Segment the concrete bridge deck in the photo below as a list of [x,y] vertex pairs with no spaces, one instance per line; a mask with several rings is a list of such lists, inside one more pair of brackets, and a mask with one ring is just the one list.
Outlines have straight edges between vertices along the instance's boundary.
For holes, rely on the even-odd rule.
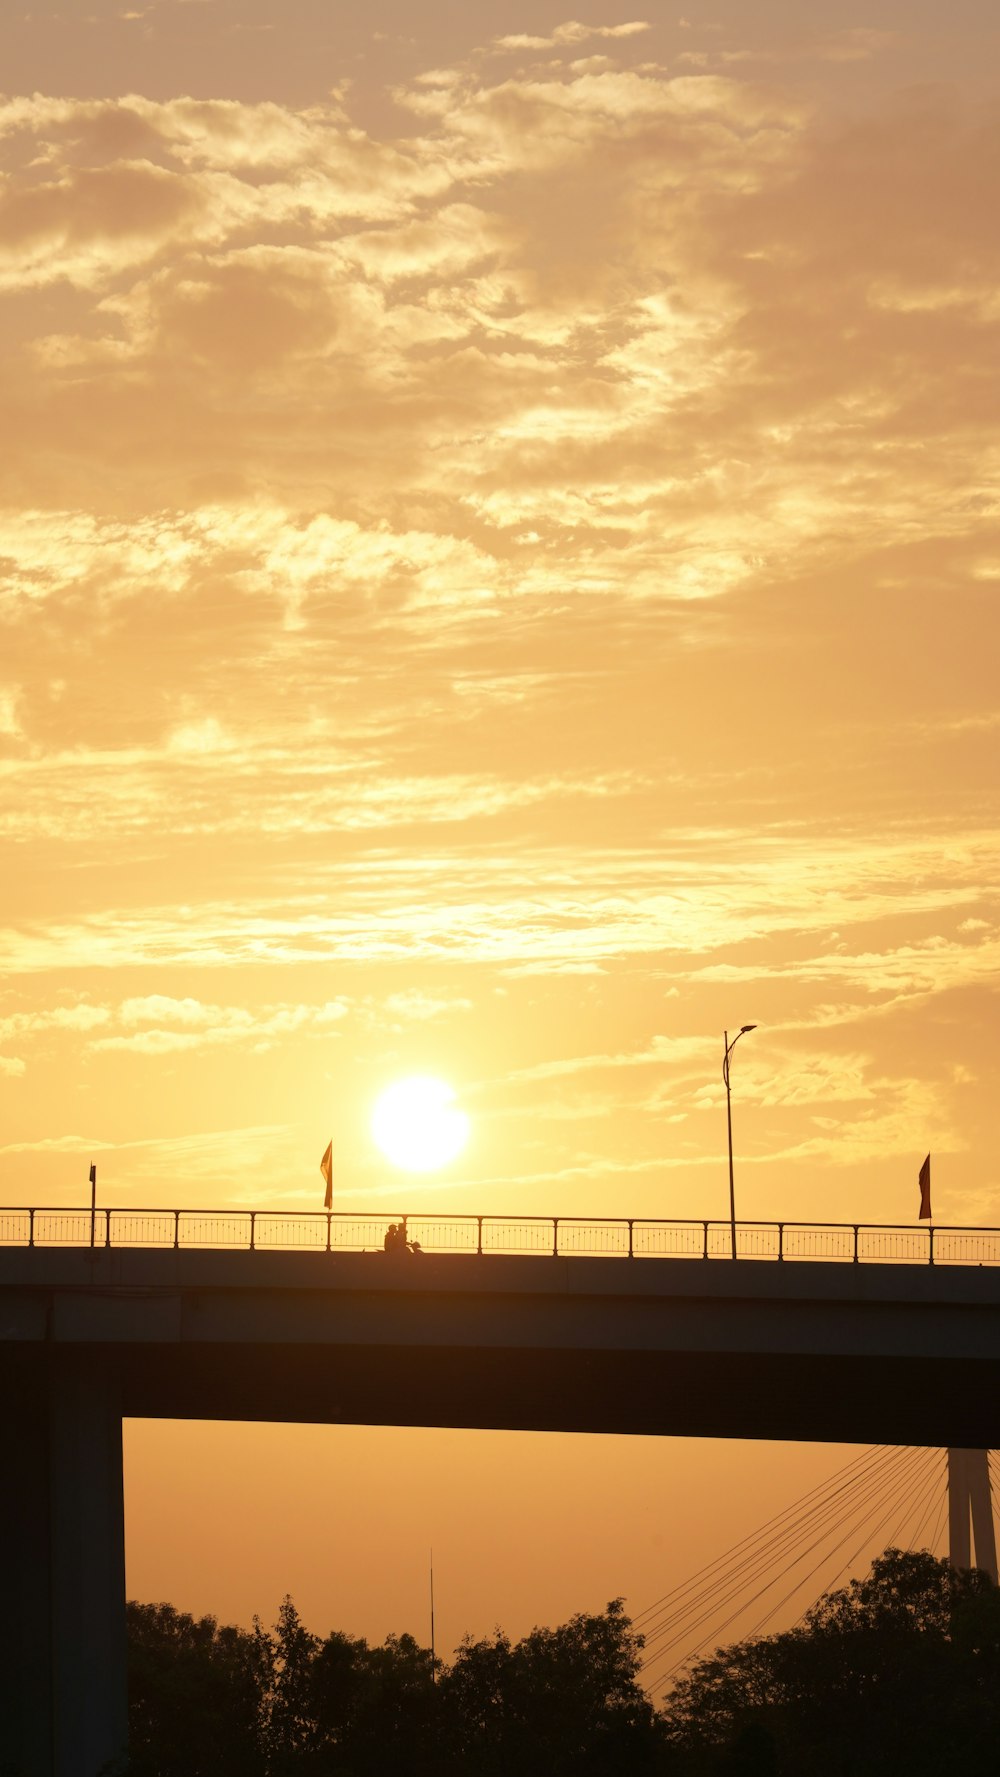
[[125,1416],[409,1424],[991,1447],[999,1442],[1000,1269],[902,1265],[782,1264],[748,1261],[441,1255],[36,1248],[0,1251],[0,1361],[9,1373],[40,1375],[74,1351],[113,1380]]

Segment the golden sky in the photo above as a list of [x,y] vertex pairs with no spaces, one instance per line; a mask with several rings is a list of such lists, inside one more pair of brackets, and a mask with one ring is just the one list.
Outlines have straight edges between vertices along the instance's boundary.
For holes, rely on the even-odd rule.
[[[913,1221],[920,1159],[931,1148],[938,1220],[997,1223],[997,1105],[1000,246],[996,229],[1000,28],[990,3],[920,3],[633,6],[313,0],[26,0],[0,17],[0,759],[4,848],[0,1073],[0,1194],[6,1203],[86,1202],[90,1160],[109,1204],[320,1207],[319,1153],[333,1134],[335,1199],[343,1207],[724,1217],[728,1210],[721,1031],[756,1021],[733,1062],[738,1205],[743,1216]],[[297,1437],[338,1475],[383,1473],[387,1434],[137,1428],[133,1457],[207,1523],[191,1450],[249,1450],[273,1483]],[[438,1178],[395,1175],[372,1147],[367,1118],[377,1090],[411,1070],[444,1075],[473,1120],[469,1149]],[[130,1547],[136,1591],[197,1608],[271,1608],[232,1567],[181,1576],[149,1520]],[[620,1461],[666,1514],[690,1508],[719,1453],[637,1441]],[[541,1604],[525,1578],[508,1626],[600,1604],[608,1555],[578,1551]],[[551,1510],[612,1447],[508,1440],[504,1450],[550,1449]],[[361,1564],[337,1625],[363,1632],[408,1627],[400,1595],[369,1617]],[[428,1489],[485,1444],[426,1439]],[[652,1532],[637,1521],[615,1559],[641,1583]],[[495,1550],[469,1597],[492,1623]],[[775,1452],[764,1493],[817,1455]],[[372,1545],[391,1505],[365,1505]]]

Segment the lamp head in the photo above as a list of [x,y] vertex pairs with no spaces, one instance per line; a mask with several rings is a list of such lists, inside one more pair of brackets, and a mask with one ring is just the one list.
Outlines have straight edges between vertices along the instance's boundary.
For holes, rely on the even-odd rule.
[[746,1024],[741,1027],[740,1035],[758,1028],[755,1024]]

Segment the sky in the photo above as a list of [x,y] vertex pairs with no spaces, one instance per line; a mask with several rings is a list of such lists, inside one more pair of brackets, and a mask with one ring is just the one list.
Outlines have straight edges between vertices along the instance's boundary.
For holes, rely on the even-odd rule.
[[[656,5],[295,0],[23,0],[0,17],[0,828],[0,1203],[85,1204],[92,1160],[107,1205],[319,1209],[319,1156],[332,1137],[336,1206],[357,1211],[724,1217],[729,1213],[721,1033],[756,1023],[732,1059],[737,1205],[743,1218],[915,1222],[919,1162],[931,1150],[938,1222],[999,1223],[997,1063],[1000,464],[999,21],[988,3]],[[420,1625],[425,1541],[453,1575],[447,1632],[556,1620],[623,1590],[638,1609],[743,1513],[747,1529],[841,1460],[831,1449],[135,1423],[128,1427],[130,1591],[247,1620],[293,1590],[312,1624],[372,1634]],[[400,1173],[374,1147],[368,1122],[377,1092],[414,1071],[446,1079],[471,1122],[468,1148],[438,1174]],[[322,1526],[324,1560],[288,1531],[290,1475],[297,1527]],[[556,1560],[551,1528],[570,1507],[576,1530]]]

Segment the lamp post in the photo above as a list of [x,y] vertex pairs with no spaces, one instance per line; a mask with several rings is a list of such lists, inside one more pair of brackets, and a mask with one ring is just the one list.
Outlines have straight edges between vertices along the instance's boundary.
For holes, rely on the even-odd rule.
[[735,1260],[737,1255],[732,1136],[730,1080],[730,1055],[739,1037],[756,1028],[755,1024],[745,1024],[731,1041],[728,1038],[728,1031],[724,1032],[724,1043],[723,1080],[726,1088],[730,1206],[731,1242],[731,1258]]

